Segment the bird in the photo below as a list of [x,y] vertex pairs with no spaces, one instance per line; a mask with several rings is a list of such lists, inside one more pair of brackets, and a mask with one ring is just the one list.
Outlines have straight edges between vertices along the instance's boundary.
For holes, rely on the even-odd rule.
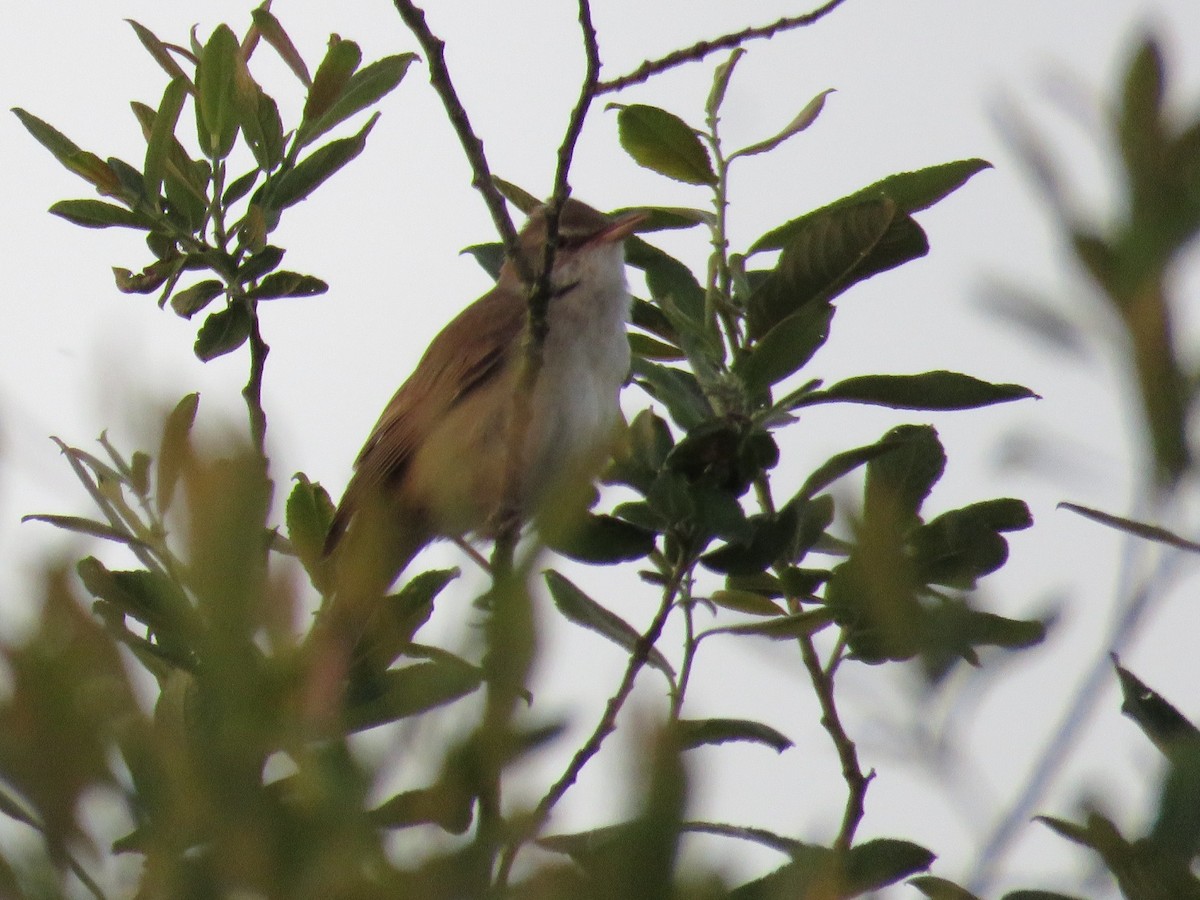
[[334,563],[332,610],[355,633],[365,628],[372,600],[382,597],[416,554],[435,538],[492,537],[507,496],[517,498],[516,513],[523,521],[593,482],[610,456],[623,419],[618,398],[628,375],[631,357],[626,330],[632,301],[625,274],[624,243],[646,216],[637,212],[611,217],[571,197],[560,208],[540,369],[528,400],[529,419],[513,474],[519,483],[508,494],[510,426],[524,362],[531,286],[521,274],[538,278],[547,238],[547,205],[534,209],[517,236],[523,266],[506,259],[493,288],[465,308],[436,335],[414,369],[387,404],[356,460],[353,475],[333,516],[324,549]]

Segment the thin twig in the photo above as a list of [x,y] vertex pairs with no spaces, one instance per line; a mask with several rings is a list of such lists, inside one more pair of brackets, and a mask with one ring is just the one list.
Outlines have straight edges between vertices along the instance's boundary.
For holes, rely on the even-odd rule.
[[835,701],[832,678],[826,674],[811,638],[802,636],[799,640],[803,661],[809,675],[822,712],[821,723],[834,745],[842,768],[842,775],[847,787],[847,796],[841,826],[833,844],[833,849],[844,851],[851,847],[856,830],[864,815],[867,788],[874,775],[873,771],[864,774],[859,763],[856,746],[845,730],[840,718]]
[[542,798],[519,832],[513,836],[501,856],[496,883],[498,888],[504,888],[520,848],[537,833],[545,823],[554,807],[573,784],[589,761],[598,753],[607,737],[616,730],[616,721],[631,693],[637,677],[646,664],[650,654],[661,635],[687,571],[675,573],[664,588],[661,604],[654,618],[646,630],[639,638],[630,657],[618,688],[606,703],[602,716],[585,744],[575,753],[565,771]]
[[750,27],[709,40],[699,42],[689,47],[674,51],[656,60],[648,60],[629,73],[599,83],[597,93],[601,95],[618,91],[635,84],[643,83],[654,75],[686,63],[701,60],[713,52],[734,48],[754,39],[769,38],[780,32],[811,25],[828,15],[843,4],[846,0],[829,0],[824,5],[806,14],[782,18],[768,25]]
[[252,301],[242,300],[249,304],[250,328],[249,342],[250,350],[250,376],[242,392],[248,411],[252,438],[260,456],[266,458],[266,449],[267,416],[262,404],[262,389],[266,361],[270,348],[263,338],[256,310]]
[[505,248],[507,258],[512,261],[526,282],[531,278],[527,263],[518,253],[517,231],[508,213],[504,199],[494,182],[482,142],[475,132],[453,85],[444,55],[445,42],[432,33],[426,22],[424,11],[408,0],[394,0],[394,4],[403,21],[417,39],[428,57],[431,84],[442,101],[451,124],[458,137],[473,173],[472,186],[480,191]]

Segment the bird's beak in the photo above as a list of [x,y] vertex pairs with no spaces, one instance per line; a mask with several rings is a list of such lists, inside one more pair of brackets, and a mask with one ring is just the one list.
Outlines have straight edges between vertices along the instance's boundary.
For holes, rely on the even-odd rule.
[[589,244],[605,244],[623,241],[633,234],[637,227],[648,218],[648,214],[641,212],[625,214],[614,221],[614,222],[590,239]]

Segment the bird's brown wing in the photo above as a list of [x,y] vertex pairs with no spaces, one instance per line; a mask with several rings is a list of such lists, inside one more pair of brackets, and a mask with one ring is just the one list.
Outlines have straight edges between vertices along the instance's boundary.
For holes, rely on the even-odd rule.
[[325,548],[327,553],[333,550],[363,499],[401,478],[410,458],[429,431],[462,399],[494,378],[505,367],[519,343],[517,339],[525,323],[526,305],[519,293],[495,289],[466,308],[435,337],[411,376],[405,381],[388,404],[359,455],[354,474],[334,518]]

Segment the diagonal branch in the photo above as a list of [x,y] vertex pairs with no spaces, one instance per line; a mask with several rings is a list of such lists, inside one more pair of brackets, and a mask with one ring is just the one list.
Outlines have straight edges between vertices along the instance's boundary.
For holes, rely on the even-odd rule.
[[394,0],[394,4],[402,19],[418,41],[428,57],[431,84],[443,102],[448,118],[458,137],[473,173],[472,184],[482,195],[505,248],[507,258],[512,260],[527,281],[532,273],[525,270],[529,267],[517,252],[517,233],[507,209],[504,199],[494,182],[481,139],[476,135],[451,79],[444,55],[445,42],[432,33],[426,21],[424,11],[409,0]]
[[846,0],[829,0],[824,5],[808,13],[790,17],[785,17],[767,25],[750,27],[709,40],[698,42],[690,47],[677,50],[655,60],[648,60],[629,73],[599,83],[597,94],[612,93],[633,85],[643,83],[654,75],[686,63],[701,60],[713,52],[737,47],[753,39],[770,38],[778,33],[813,24],[826,16],[843,4]]

